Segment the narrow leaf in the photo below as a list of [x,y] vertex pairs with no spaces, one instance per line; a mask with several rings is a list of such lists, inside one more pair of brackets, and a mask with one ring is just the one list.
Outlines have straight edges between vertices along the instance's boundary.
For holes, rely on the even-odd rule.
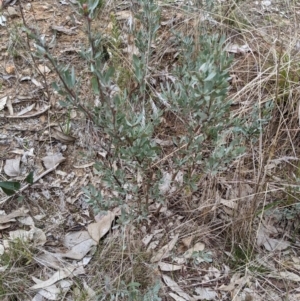
[[33,184],[33,172],[30,172],[27,176],[25,180],[27,183],[32,184]]

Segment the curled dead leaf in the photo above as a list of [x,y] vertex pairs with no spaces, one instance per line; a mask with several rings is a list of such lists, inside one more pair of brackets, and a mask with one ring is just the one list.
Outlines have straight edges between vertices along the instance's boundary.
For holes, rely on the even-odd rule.
[[89,224],[88,227],[88,231],[91,237],[98,243],[99,243],[100,239],[110,230],[112,222],[115,218],[115,214],[113,212],[109,211],[106,215],[101,218],[98,222]]
[[52,131],[52,135],[55,139],[60,141],[66,144],[74,142],[76,138],[66,134],[62,132],[57,128],[53,128]]

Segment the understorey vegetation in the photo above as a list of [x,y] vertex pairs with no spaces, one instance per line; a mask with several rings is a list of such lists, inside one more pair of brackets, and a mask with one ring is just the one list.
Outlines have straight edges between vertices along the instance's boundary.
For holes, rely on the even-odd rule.
[[[75,287],[65,300],[128,300],[132,301],[187,300],[261,300],[273,300],[274,296],[287,296],[284,291],[268,295],[268,288],[262,284],[259,294],[253,289],[254,282],[269,277],[284,281],[299,281],[295,274],[288,269],[279,273],[265,258],[264,252],[280,255],[299,243],[299,178],[298,147],[295,142],[298,138],[298,79],[299,63],[293,46],[287,47],[278,33],[278,42],[267,41],[241,11],[244,1],[227,1],[229,4],[213,1],[184,1],[179,5],[172,1],[141,0],[128,2],[124,9],[118,1],[81,0],[68,3],[73,12],[69,22],[80,27],[82,36],[74,59],[61,56],[58,31],[67,33],[56,25],[52,40],[41,29],[32,25],[26,14],[23,1],[19,2],[20,22],[7,29],[10,37],[9,49],[15,62],[21,57],[35,69],[43,84],[43,94],[52,107],[49,122],[54,116],[65,139],[75,136],[81,162],[94,161],[90,166],[92,171],[80,176],[85,179],[92,173],[96,180],[83,182],[79,195],[82,208],[89,207],[91,217],[112,217],[97,247],[90,251],[92,259],[86,279],[77,278]],[[1,265],[9,267],[8,280],[15,272],[13,261],[19,270],[24,265],[37,270],[36,250],[22,240],[10,244],[10,251],[0,258]],[[0,186],[11,200],[24,201],[25,182],[29,190],[36,188],[33,184],[39,180],[30,170],[25,170],[27,176],[24,180],[1,178]],[[11,294],[19,301],[16,291],[20,283],[9,289],[6,278],[0,276],[0,296]],[[50,67],[53,76],[48,76],[39,68],[40,64]],[[217,289],[205,285],[216,280]],[[87,287],[93,287],[93,299]],[[24,285],[31,282],[26,275]],[[24,295],[32,293],[24,288]],[[164,258],[167,266],[160,265]],[[83,226],[89,228],[90,221]]]

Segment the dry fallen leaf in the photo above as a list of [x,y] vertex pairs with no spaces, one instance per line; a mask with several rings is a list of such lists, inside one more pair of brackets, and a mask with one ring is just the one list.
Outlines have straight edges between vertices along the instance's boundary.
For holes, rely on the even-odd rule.
[[[14,114],[14,112],[12,104],[9,98],[6,105],[9,111],[9,115],[6,116],[6,118],[11,119],[24,119],[36,117],[41,115],[48,111],[51,106],[50,105],[46,105],[38,106],[35,104],[32,105],[27,107],[23,110],[17,114]],[[34,108],[34,106],[36,106],[36,107],[34,111],[32,113],[28,114],[25,114],[30,111]]]
[[21,158],[19,157],[18,157],[14,159],[10,159],[6,160],[4,167],[4,171],[7,175],[11,177],[15,177],[19,175],[20,173],[20,162]]
[[172,178],[172,174],[167,172],[164,172],[163,170],[163,177],[161,183],[160,182],[159,189],[161,194],[166,194],[170,189],[171,182]]
[[[58,300],[59,296],[62,292],[60,288],[59,289],[56,285],[53,285],[49,286],[44,289],[40,289],[38,292],[38,294],[45,298],[47,300]],[[36,279],[35,279],[36,281],[38,280]]]
[[24,217],[20,217],[18,218],[18,222],[19,222],[24,225],[30,226],[34,226],[34,222],[31,216],[28,216]]
[[45,65],[43,65],[39,64],[37,68],[38,68],[39,71],[43,74],[48,74],[51,70]]
[[21,116],[26,115],[26,114],[34,109],[36,105],[35,103],[32,104],[26,107],[16,114],[16,116]]
[[277,232],[271,225],[268,225],[268,228],[263,225],[260,225],[260,226],[257,233],[257,239],[256,241],[258,246],[264,246],[266,250],[270,251],[274,251],[276,250],[281,251],[287,249],[290,245],[289,241],[285,241],[280,239],[275,239],[268,236],[273,235]]
[[8,15],[13,18],[14,17],[18,17],[20,15],[18,11],[12,6],[9,6],[7,9]]
[[250,280],[250,276],[247,275],[242,277],[240,273],[236,273],[231,277],[230,282],[228,285],[223,284],[217,289],[224,291],[232,291],[235,289],[236,285],[242,286],[246,284]]
[[163,271],[172,271],[181,270],[182,268],[182,266],[181,265],[177,265],[161,262],[159,262],[158,265],[162,272]]
[[268,277],[273,278],[282,279],[291,281],[300,282],[300,276],[294,273],[290,272],[287,271],[283,272],[272,271],[272,273],[268,274]]
[[152,257],[151,260],[152,263],[157,262],[169,256],[169,252],[173,249],[178,239],[179,235],[177,233],[174,238],[166,245],[161,248],[157,253],[157,254]]
[[264,247],[269,251],[281,251],[287,249],[290,245],[291,244],[287,241],[285,241],[277,239],[272,238],[268,238],[266,242],[264,243]]
[[0,245],[0,256],[4,254],[5,250],[4,246],[1,244]]
[[63,260],[62,260],[61,256],[57,254],[53,254],[49,252],[45,252],[44,254],[41,254],[35,257],[34,258],[35,261],[44,266],[47,267],[57,270],[62,269],[64,266],[65,268],[67,264],[68,263]]
[[191,297],[180,288],[179,285],[168,276],[163,274],[162,277],[165,283],[170,289],[176,293],[181,297],[188,301],[189,300],[191,300]]
[[193,235],[191,236],[186,237],[181,240],[183,244],[186,248],[189,248],[194,237]]
[[19,230],[11,231],[9,232],[9,236],[11,240],[19,239],[23,241],[27,241],[32,240],[33,236],[33,234],[32,232],[20,229]]
[[86,281],[83,281],[83,284],[84,288],[88,295],[89,299],[89,300],[93,300],[96,299],[97,294],[96,293],[96,292],[87,285]]
[[115,13],[116,19],[120,21],[121,20],[126,20],[132,18],[133,18],[133,14],[132,11],[128,10],[123,10]]
[[191,258],[193,253],[196,252],[203,251],[205,249],[205,245],[203,243],[199,242],[194,245],[195,246],[191,248],[186,251],[183,256],[187,259]]
[[50,27],[55,31],[57,31],[64,34],[69,35],[76,35],[76,33],[73,29],[75,28],[70,28],[70,29],[63,26],[53,25]]
[[32,238],[34,247],[35,246],[42,246],[46,243],[47,239],[45,234],[43,230],[40,229],[33,226],[31,230],[29,231],[32,233],[33,237]]
[[57,164],[63,162],[65,159],[60,152],[55,154],[49,155],[42,158],[42,160],[44,164],[46,169],[48,169],[52,168]]
[[80,231],[76,232],[71,232],[66,235],[64,241],[64,245],[71,250],[65,253],[58,253],[59,255],[63,257],[81,260],[91,249],[92,247],[96,245],[96,242],[92,239],[87,231]]
[[9,65],[5,67],[5,69],[6,73],[10,74],[14,74],[15,72],[15,66],[13,65]]
[[196,288],[195,291],[197,294],[197,296],[192,296],[197,300],[217,300],[217,292],[210,288],[200,287],[198,288]]
[[0,215],[0,224],[2,224],[10,222],[15,221],[15,218],[19,217],[23,217],[28,215],[29,210],[26,209],[26,211],[23,207],[19,209],[18,209],[7,215]]
[[252,51],[250,47],[247,44],[240,46],[236,44],[230,44],[225,47],[225,51],[232,53],[240,54],[244,54]]
[[152,239],[154,235],[155,234],[150,234],[146,235],[142,240],[142,243],[146,246],[149,244]]
[[106,215],[101,218],[98,222],[89,224],[88,227],[88,231],[91,237],[98,243],[99,243],[100,239],[110,230],[112,221],[115,219],[115,215],[113,212],[109,211],[108,211]]
[[8,99],[8,96],[6,96],[1,98],[0,99],[0,111],[4,109],[5,106]]
[[52,285],[58,281],[62,279],[66,278],[71,275],[72,275],[72,273],[75,268],[74,266],[73,268],[63,269],[58,271],[51,276],[48,280],[44,281],[39,281],[37,278],[33,277],[32,278],[35,282],[39,282],[28,289],[34,290],[48,287]]
[[187,301],[187,300],[179,296],[174,293],[170,292],[169,295],[170,296],[176,301]]
[[74,142],[76,139],[76,138],[66,134],[61,131],[57,128],[53,128],[52,131],[52,137],[66,144]]
[[63,243],[66,248],[71,249],[78,244],[87,240],[91,238],[88,232],[86,231],[73,231],[66,234]]

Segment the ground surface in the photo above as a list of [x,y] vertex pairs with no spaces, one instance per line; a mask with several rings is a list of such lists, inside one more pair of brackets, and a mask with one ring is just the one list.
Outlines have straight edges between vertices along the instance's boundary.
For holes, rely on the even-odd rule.
[[[19,3],[6,1],[0,28],[0,181],[19,180],[25,187],[24,179],[31,170],[39,179],[16,196],[8,197],[1,191],[1,263],[0,290],[1,300],[154,300],[155,289],[162,300],[300,300],[299,211],[296,206],[299,201],[298,143],[299,117],[299,25],[300,2],[260,1],[249,3],[242,1],[231,11],[230,1],[220,1],[223,7],[212,15],[211,30],[220,31],[227,35],[227,51],[233,53],[235,57],[231,70],[231,83],[230,96],[234,101],[234,114],[246,114],[250,107],[276,98],[273,118],[256,144],[248,144],[249,156],[244,160],[234,164],[229,171],[214,178],[202,178],[199,189],[188,206],[175,204],[161,208],[155,207],[147,222],[122,228],[113,222],[119,214],[117,207],[104,217],[96,216],[87,203],[82,189],[90,184],[98,186],[101,180],[93,166],[94,162],[101,159],[99,152],[99,133],[78,109],[67,110],[58,104],[59,97],[49,84],[58,77],[47,61],[32,58],[28,49],[34,50],[34,45],[27,43],[25,32],[20,29],[23,23]],[[74,66],[86,84],[80,93],[83,101],[92,103],[96,100],[90,98],[89,71],[78,55],[81,46],[87,44],[84,19],[77,12],[77,6],[69,1],[48,0],[42,1],[22,1],[23,15],[27,25],[50,43],[52,53],[61,64]],[[165,56],[158,49],[156,60],[166,67],[172,64],[176,51],[168,38],[168,21],[175,27],[191,31],[195,23],[199,22],[199,11],[186,15],[180,2],[160,3],[162,11],[160,47]],[[130,2],[110,1],[94,22],[94,28],[106,34],[111,35],[111,22],[110,13],[114,13],[121,29],[127,29]],[[181,128],[166,117],[166,129],[159,133],[159,139],[167,139]],[[135,283],[139,283],[139,290],[145,294],[152,288],[149,299],[138,298]],[[15,236],[20,239],[12,243]]]

